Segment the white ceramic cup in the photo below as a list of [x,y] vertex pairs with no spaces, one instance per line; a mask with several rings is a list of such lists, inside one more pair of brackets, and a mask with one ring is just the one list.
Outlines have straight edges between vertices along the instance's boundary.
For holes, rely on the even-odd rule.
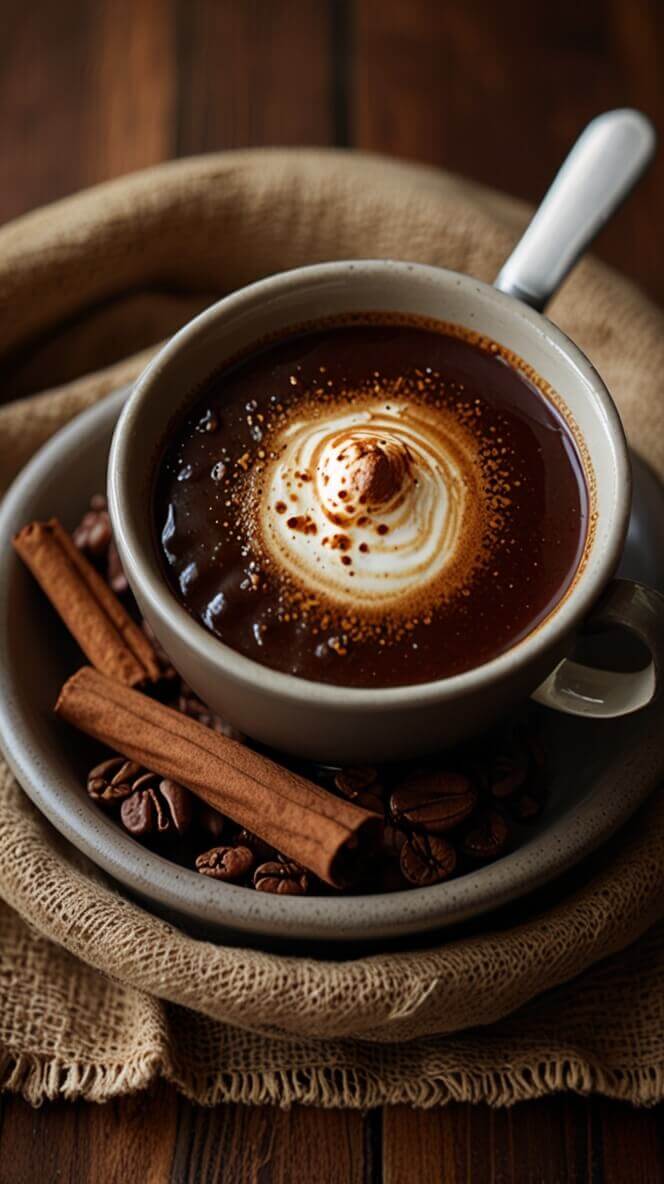
[[[142,373],[116,427],[109,463],[109,506],[120,557],[139,606],[180,674],[210,707],[246,734],[275,748],[320,760],[355,762],[403,758],[443,748],[485,728],[517,702],[531,694],[541,703],[574,714],[612,718],[638,709],[653,699],[664,664],[664,599],[650,589],[624,581],[610,582],[622,553],[630,513],[631,481],[627,448],[619,416],[604,383],[588,359],[556,326],[524,301],[541,307],[582,248],[637,176],[653,146],[637,112],[617,112],[592,123],[565,166],[528,231],[496,282],[513,295],[459,273],[422,265],[381,260],[328,263],[304,267],[260,281],[221,300],[180,330]],[[522,359],[556,393],[564,415],[575,424],[584,444],[595,518],[592,539],[571,589],[541,624],[501,656],[458,675],[430,683],[373,690],[326,685],[272,670],[224,645],[195,621],[175,599],[161,569],[154,538],[152,495],[155,469],[169,432],[200,385],[227,360],[268,336],[327,316],[378,311],[415,315],[461,325],[492,339]],[[621,626],[637,635],[650,650],[651,662],[641,671],[615,674],[576,663],[567,658],[581,626]],[[616,155],[609,179],[603,177],[580,233],[577,199],[573,250],[570,246],[569,197],[585,168],[593,185],[597,179],[597,151],[606,163],[606,139]],[[564,249],[550,252],[555,232],[562,236]]]

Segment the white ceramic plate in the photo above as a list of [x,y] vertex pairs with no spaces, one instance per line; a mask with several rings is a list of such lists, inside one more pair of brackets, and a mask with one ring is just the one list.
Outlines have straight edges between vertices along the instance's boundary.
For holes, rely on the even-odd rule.
[[[662,710],[657,706],[635,716],[605,724],[543,712],[546,743],[554,758],[549,805],[515,851],[493,864],[445,884],[413,891],[373,896],[301,898],[273,896],[208,880],[145,849],[96,808],[85,793],[85,743],[73,743],[70,731],[51,712],[61,683],[81,664],[81,654],[10,547],[11,536],[27,521],[56,515],[70,528],[78,521],[91,493],[104,488],[106,463],[111,435],[126,392],[119,392],[82,415],[53,438],[25,468],[6,497],[0,517],[0,737],[8,760],[32,801],[68,840],[147,906],[174,921],[210,936],[257,942],[274,940],[338,942],[383,940],[435,930],[481,915],[525,894],[569,869],[613,833],[645,798],[664,770],[664,729],[654,723]],[[664,514],[660,487],[645,470],[637,470],[637,507],[627,549],[630,576],[656,582],[662,578]]]

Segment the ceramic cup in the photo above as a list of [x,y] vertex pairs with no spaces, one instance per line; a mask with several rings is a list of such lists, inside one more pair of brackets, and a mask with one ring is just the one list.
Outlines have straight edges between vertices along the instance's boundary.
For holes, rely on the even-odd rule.
[[[353,762],[402,758],[443,748],[485,728],[522,698],[533,694],[539,702],[570,713],[610,718],[639,709],[653,698],[664,659],[664,598],[640,585],[611,580],[623,550],[630,510],[631,482],[626,442],[617,411],[601,378],[583,353],[549,320],[517,299],[472,278],[434,267],[381,260],[331,263],[305,267],[262,280],[221,300],[184,327],[158,354],[139,379],[115,430],[109,464],[109,505],[120,555],[138,604],[178,671],[204,701],[241,731],[273,747],[314,759]],[[426,684],[374,690],[325,685],[274,671],[230,649],[200,626],[175,599],[160,568],[152,525],[152,489],[155,467],[173,422],[177,421],[195,388],[227,360],[266,337],[321,318],[375,310],[420,316],[463,325],[500,343],[533,369],[555,394],[558,405],[581,439],[593,504],[593,531],[582,565],[569,592],[533,632],[497,658],[462,674]],[[652,661],[639,672],[617,674],[578,664],[568,658],[578,631],[583,627],[624,626],[647,644]]]

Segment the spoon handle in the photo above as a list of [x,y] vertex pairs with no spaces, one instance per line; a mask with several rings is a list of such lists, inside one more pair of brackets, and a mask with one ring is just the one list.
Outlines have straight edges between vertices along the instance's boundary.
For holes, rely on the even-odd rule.
[[625,108],[606,112],[590,122],[568,155],[525,232],[497,276],[494,286],[538,310],[542,310],[579,257],[638,180],[653,156],[656,140],[655,131],[649,119],[637,110]]

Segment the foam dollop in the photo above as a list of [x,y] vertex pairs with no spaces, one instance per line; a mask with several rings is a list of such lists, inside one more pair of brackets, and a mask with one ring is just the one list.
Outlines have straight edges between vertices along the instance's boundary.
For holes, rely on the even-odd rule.
[[258,534],[273,569],[281,570],[303,590],[318,599],[366,613],[413,611],[435,597],[452,594],[467,580],[481,550],[483,510],[482,476],[476,438],[450,412],[422,403],[389,400],[320,411],[302,407],[271,443],[272,459],[262,477],[257,518]]

